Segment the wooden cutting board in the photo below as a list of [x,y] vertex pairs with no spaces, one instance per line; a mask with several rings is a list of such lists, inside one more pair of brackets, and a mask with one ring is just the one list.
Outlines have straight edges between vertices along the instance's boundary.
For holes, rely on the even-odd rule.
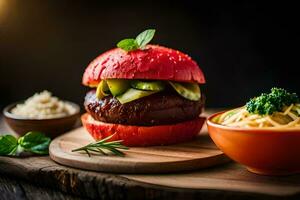
[[125,157],[93,155],[90,157],[86,154],[75,152],[71,152],[71,150],[86,145],[91,142],[95,142],[82,126],[81,127],[63,135],[53,140],[50,146],[49,152],[51,159],[60,164],[77,168],[104,172],[125,173],[166,173],[199,169],[221,164],[229,161],[229,159],[216,147],[207,134],[201,133],[194,141],[175,145],[164,146],[129,148],[131,149],[125,151]]

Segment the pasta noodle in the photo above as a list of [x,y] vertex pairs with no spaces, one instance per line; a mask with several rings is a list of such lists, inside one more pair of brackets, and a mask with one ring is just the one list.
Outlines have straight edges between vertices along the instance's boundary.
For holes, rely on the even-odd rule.
[[265,115],[253,114],[248,112],[245,106],[235,109],[226,112],[215,118],[214,121],[219,124],[231,127],[250,128],[300,128],[300,104],[292,104],[289,106],[285,106],[281,112],[275,112],[271,115]]

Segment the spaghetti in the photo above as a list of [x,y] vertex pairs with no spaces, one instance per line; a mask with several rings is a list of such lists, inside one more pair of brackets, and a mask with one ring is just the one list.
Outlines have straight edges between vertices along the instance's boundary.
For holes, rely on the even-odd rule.
[[262,115],[250,113],[247,111],[246,106],[230,110],[216,117],[213,121],[219,124],[231,127],[248,128],[300,128],[300,104],[291,104],[291,105],[283,107],[282,111],[278,112],[275,112],[270,115]]

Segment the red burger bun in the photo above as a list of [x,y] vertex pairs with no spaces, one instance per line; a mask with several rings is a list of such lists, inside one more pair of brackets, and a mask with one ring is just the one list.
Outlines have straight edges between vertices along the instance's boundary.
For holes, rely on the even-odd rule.
[[161,80],[168,80],[182,82],[196,82],[200,84],[205,83],[205,78],[203,73],[195,61],[193,60],[187,55],[179,51],[161,46],[155,45],[147,45],[144,50],[136,50],[127,52],[119,48],[112,49],[100,55],[88,65],[83,76],[82,83],[87,86],[96,86],[102,79],[138,79]]
[[200,117],[192,120],[174,124],[167,125],[149,126],[138,126],[117,124],[107,123],[94,120],[90,114],[84,113],[81,118],[83,125],[93,138],[97,141],[105,138],[111,135],[115,135],[109,141],[123,140],[122,144],[129,146],[146,146],[165,145],[178,143],[188,141],[198,135],[206,118]]

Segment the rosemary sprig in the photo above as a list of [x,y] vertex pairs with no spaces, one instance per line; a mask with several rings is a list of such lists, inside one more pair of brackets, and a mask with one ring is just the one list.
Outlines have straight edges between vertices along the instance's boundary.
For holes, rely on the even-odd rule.
[[129,148],[121,144],[122,140],[108,142],[106,141],[110,139],[115,135],[111,135],[101,140],[94,143],[91,143],[85,146],[75,149],[72,150],[72,152],[76,152],[81,151],[85,152],[90,158],[91,154],[89,153],[93,152],[98,153],[102,155],[109,155],[108,151],[115,155],[118,156],[124,156],[124,152],[123,152],[118,149],[125,149],[123,150],[129,149]]

